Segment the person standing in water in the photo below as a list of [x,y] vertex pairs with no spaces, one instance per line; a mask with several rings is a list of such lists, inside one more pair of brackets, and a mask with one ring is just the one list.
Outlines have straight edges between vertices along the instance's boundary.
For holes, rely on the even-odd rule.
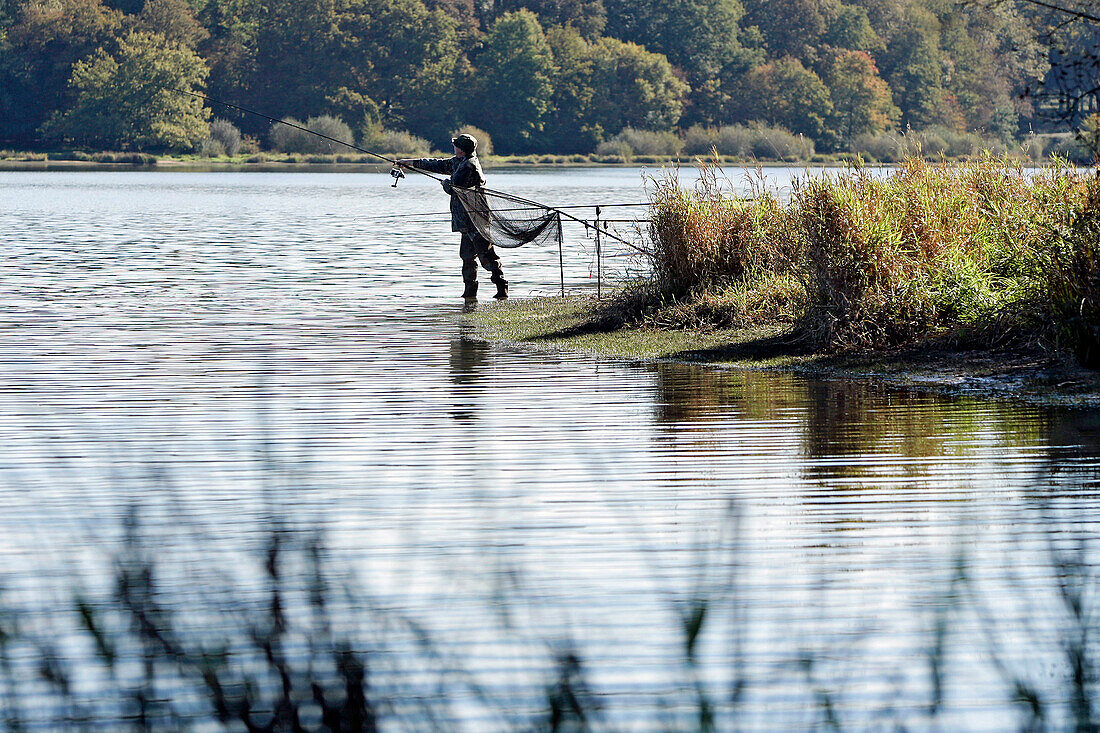
[[406,159],[395,161],[400,165],[434,173],[447,174],[451,177],[443,182],[443,188],[451,196],[450,207],[452,223],[452,231],[461,233],[460,254],[464,286],[463,297],[469,299],[476,298],[478,289],[477,272],[477,260],[491,275],[491,280],[496,286],[495,298],[499,300],[508,298],[508,283],[504,278],[499,258],[491,242],[478,231],[458,196],[453,192],[453,188],[471,188],[485,186],[486,179],[476,153],[477,141],[473,136],[463,133],[452,139],[455,155],[450,158],[438,158]]

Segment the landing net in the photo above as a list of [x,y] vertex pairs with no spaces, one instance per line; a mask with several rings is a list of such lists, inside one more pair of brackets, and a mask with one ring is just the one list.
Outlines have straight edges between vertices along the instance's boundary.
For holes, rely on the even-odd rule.
[[[451,192],[458,197],[477,231],[496,247],[513,248],[532,243],[536,244],[557,243],[561,238],[562,222],[559,212],[525,200],[498,193],[488,194],[480,188],[464,188],[454,187]],[[489,196],[500,201],[495,211],[489,202]]]

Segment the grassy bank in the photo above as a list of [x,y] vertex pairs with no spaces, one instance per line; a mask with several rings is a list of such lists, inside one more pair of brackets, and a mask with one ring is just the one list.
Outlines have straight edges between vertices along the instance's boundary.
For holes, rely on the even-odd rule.
[[950,394],[970,394],[1076,407],[1100,407],[1100,373],[1081,367],[1073,357],[1032,345],[1003,346],[989,349],[970,348],[936,338],[907,346],[869,350],[834,352],[817,349],[798,339],[797,329],[790,324],[778,323],[741,327],[664,327],[643,323],[615,326],[594,320],[594,315],[607,307],[589,297],[577,296],[563,298],[551,297],[511,301],[480,309],[466,317],[474,324],[476,337],[490,342],[512,344],[529,349],[578,352],[601,357],[634,361],[662,360],[703,364],[721,368],[793,371],[822,376],[852,379],[870,379],[884,386]]
[[519,305],[478,315],[489,338],[563,345],[619,355],[683,358],[756,366],[782,366],[890,374],[899,379],[952,383],[977,377],[992,385],[1002,375],[1022,390],[1021,373],[1041,392],[1054,389],[1091,395],[1098,387],[1090,370],[1100,366],[1100,180],[1064,165],[1028,172],[1006,160],[988,158],[955,165],[908,159],[897,172],[883,179],[858,166],[802,180],[787,199],[759,184],[751,201],[733,198],[719,168],[707,167],[696,185],[685,189],[671,171],[653,181],[651,219],[646,246],[650,278],[631,284],[608,301],[565,305],[553,319],[543,315],[547,305]]

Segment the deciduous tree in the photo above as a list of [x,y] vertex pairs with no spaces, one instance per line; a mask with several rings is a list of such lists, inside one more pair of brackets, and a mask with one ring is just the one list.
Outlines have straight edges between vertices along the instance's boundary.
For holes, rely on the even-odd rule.
[[897,19],[899,23],[886,38],[886,49],[878,58],[878,64],[893,93],[894,101],[900,109],[902,126],[917,129],[925,126],[945,123],[942,112],[943,74],[939,44],[939,23],[935,16],[924,7],[914,4],[906,6],[903,16]]
[[119,11],[108,9],[97,0],[59,0],[49,3],[29,3],[22,6],[14,25],[7,32],[7,49],[0,63],[0,137],[6,144],[30,147],[38,146],[37,130],[51,114],[68,106],[72,99],[72,91],[68,85],[74,63],[85,58],[100,48],[110,48],[123,31],[127,20]]
[[665,130],[676,126],[683,111],[683,96],[690,91],[688,86],[676,77],[669,62],[663,55],[650,52],[640,45],[603,37],[593,45],[594,62],[591,123],[599,125],[610,136],[628,127],[656,130]]
[[840,51],[827,64],[826,80],[829,88],[833,110],[829,120],[830,126],[842,146],[847,147],[855,136],[866,133],[873,134],[887,130],[895,125],[900,114],[898,108],[893,104],[889,87],[878,74],[874,61],[868,53],[860,51]]
[[353,0],[341,13],[337,31],[338,47],[333,62],[341,85],[369,96],[378,105],[382,123],[389,128],[406,129],[435,141],[448,138],[457,123],[463,119],[469,93],[466,82],[469,72],[469,62],[462,52],[453,22],[440,10],[429,11],[421,0]]
[[554,69],[552,79],[553,92],[541,149],[565,153],[591,153],[603,138],[603,128],[591,115],[594,94],[593,81],[595,69],[594,53],[591,45],[578,30],[570,26],[557,26],[547,30],[546,37],[552,53]]
[[797,59],[789,57],[784,58],[755,67],[744,79],[744,105],[739,111],[738,121],[760,121],[784,127],[792,132],[804,134],[819,143],[828,143],[827,121],[834,112],[828,89],[816,73],[806,67]]
[[681,73],[690,90],[686,112],[686,122],[718,123],[728,113],[730,100],[741,76],[762,59],[759,53],[742,45],[740,23],[744,10],[739,0],[653,0],[646,2],[631,0],[605,0],[608,11],[607,33],[616,38],[641,45],[647,50],[663,54]]
[[770,56],[776,59],[787,56],[811,63],[815,60],[816,50],[829,26],[830,19],[835,13],[836,0],[786,0],[778,3],[765,0],[744,0],[745,12],[744,25],[757,27],[763,35],[765,46]]
[[535,15],[528,10],[503,14],[491,27],[487,36],[484,51],[478,60],[481,94],[481,115],[471,116],[474,123],[491,131],[499,151],[508,153],[529,152],[536,148],[538,135],[543,131],[552,91],[553,59],[542,29]]
[[146,0],[139,16],[139,23],[142,29],[162,35],[168,42],[194,49],[210,35],[197,20],[193,7],[187,0]]
[[544,28],[555,26],[568,26],[574,28],[590,41],[599,38],[606,25],[607,15],[603,0],[501,0],[495,4],[499,12],[513,12],[524,9],[535,12]]
[[72,108],[56,114],[45,124],[43,134],[66,143],[107,148],[141,150],[190,150],[208,134],[209,110],[203,108],[201,100],[180,93],[174,90],[190,91],[200,86],[206,77],[207,70],[201,58],[188,49],[168,44],[163,36],[142,32],[132,32],[119,41],[116,51],[99,50],[88,59],[75,63],[70,84],[77,95]]

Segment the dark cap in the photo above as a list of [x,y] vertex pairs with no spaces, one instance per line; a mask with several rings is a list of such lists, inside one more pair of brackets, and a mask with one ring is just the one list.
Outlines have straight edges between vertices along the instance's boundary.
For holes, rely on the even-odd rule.
[[471,134],[463,133],[452,139],[452,144],[467,153],[468,155],[473,154],[477,146],[477,141]]

